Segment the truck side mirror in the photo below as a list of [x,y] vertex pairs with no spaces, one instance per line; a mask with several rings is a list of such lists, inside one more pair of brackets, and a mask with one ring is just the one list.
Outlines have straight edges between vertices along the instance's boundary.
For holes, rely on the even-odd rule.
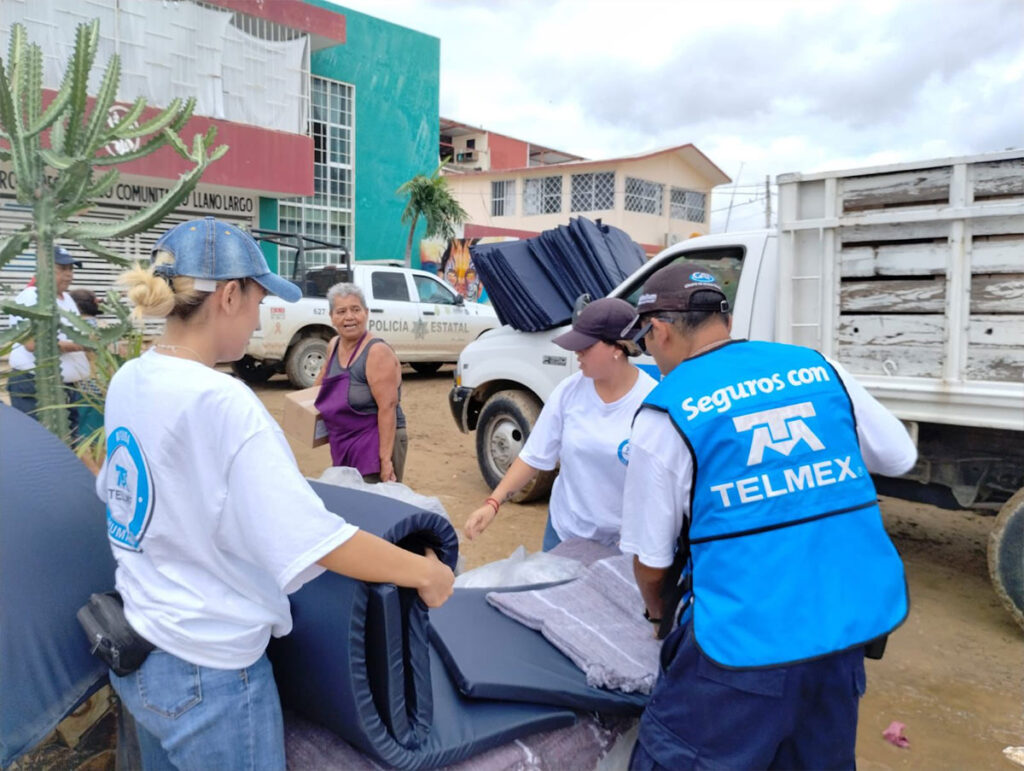
[[463,306],[465,303],[465,299],[463,295],[456,293],[455,295],[454,304],[457,306]]

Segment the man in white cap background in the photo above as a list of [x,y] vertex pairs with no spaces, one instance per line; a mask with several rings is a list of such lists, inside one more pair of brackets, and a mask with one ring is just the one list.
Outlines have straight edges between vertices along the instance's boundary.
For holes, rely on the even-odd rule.
[[908,608],[902,563],[884,530],[870,473],[901,475],[913,465],[917,452],[901,423],[839,366],[812,349],[766,342],[730,340],[729,302],[714,276],[695,264],[674,264],[653,275],[644,286],[636,306],[640,330],[634,339],[652,354],[664,378],[644,402],[634,421],[624,495],[621,551],[634,554],[634,570],[646,607],[643,611],[664,637],[661,673],[642,718],[631,769],[705,768],[854,768],[858,702],[865,687],[864,655],[877,655],[886,635],[905,620]]
[[[37,406],[34,370],[36,366],[35,351],[35,340],[31,338],[13,346],[9,360],[12,371],[7,384],[12,406],[31,415]],[[76,383],[90,377],[90,365],[84,348],[68,339],[63,333],[59,332],[60,367],[63,383],[70,388],[66,391],[69,403],[77,399],[77,393],[73,390]],[[68,290],[74,279],[74,269],[82,267],[82,262],[75,259],[65,248],[58,246],[54,250],[55,276],[58,308],[67,313],[79,314],[78,307]],[[29,307],[36,305],[38,301],[37,287],[32,283],[17,295],[14,302]],[[77,409],[68,411],[73,436],[77,430]],[[11,316],[11,324],[17,324],[21,317]]]

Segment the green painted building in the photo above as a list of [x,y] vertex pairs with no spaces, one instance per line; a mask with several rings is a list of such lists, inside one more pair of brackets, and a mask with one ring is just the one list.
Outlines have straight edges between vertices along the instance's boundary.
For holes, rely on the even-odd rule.
[[[315,196],[301,199],[261,198],[259,223],[261,228],[294,232],[348,245],[356,259],[402,259],[409,228],[400,221],[405,202],[395,191],[415,174],[430,174],[438,164],[440,39],[321,0],[307,0],[308,4],[345,16],[345,43],[312,50],[310,61],[311,89],[311,132],[314,138]],[[307,258],[307,264],[337,262],[337,254],[316,251]],[[291,250],[282,250],[278,271],[291,275]],[[277,264],[277,248],[267,247],[269,259]],[[420,223],[416,238],[422,237],[424,226]]]

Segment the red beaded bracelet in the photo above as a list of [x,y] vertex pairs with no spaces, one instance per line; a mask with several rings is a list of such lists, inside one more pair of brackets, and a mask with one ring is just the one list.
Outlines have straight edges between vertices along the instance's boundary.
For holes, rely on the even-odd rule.
[[490,505],[493,509],[496,515],[499,509],[500,504],[494,497],[489,497],[485,499],[485,504]]

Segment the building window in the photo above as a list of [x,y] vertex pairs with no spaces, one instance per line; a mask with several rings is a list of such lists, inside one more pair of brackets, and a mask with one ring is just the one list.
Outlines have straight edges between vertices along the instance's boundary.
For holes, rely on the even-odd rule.
[[561,213],[562,181],[561,175],[538,178],[524,179],[523,200],[523,215]]
[[466,140],[466,148],[469,149],[475,149],[476,145],[475,144],[475,138],[471,138]]
[[614,209],[614,172],[602,172],[598,173],[571,174],[571,198],[570,211],[575,212],[597,211]]
[[663,210],[663,194],[664,188],[663,184],[631,177],[627,177],[625,189],[625,210],[649,214],[661,215]]
[[491,193],[492,197],[491,210],[491,216],[514,216],[515,212],[515,180],[491,181]]
[[[353,247],[354,153],[354,86],[314,76],[311,80],[311,111],[309,129],[314,142],[314,196],[282,199],[279,205],[279,231],[296,233],[342,245],[350,251]],[[305,254],[306,268],[343,262],[343,253],[339,250],[320,249]],[[295,270],[295,250],[281,249],[279,255],[279,273],[290,278]]]
[[704,223],[706,215],[706,193],[672,187],[670,191],[670,218],[677,219],[698,223]]

